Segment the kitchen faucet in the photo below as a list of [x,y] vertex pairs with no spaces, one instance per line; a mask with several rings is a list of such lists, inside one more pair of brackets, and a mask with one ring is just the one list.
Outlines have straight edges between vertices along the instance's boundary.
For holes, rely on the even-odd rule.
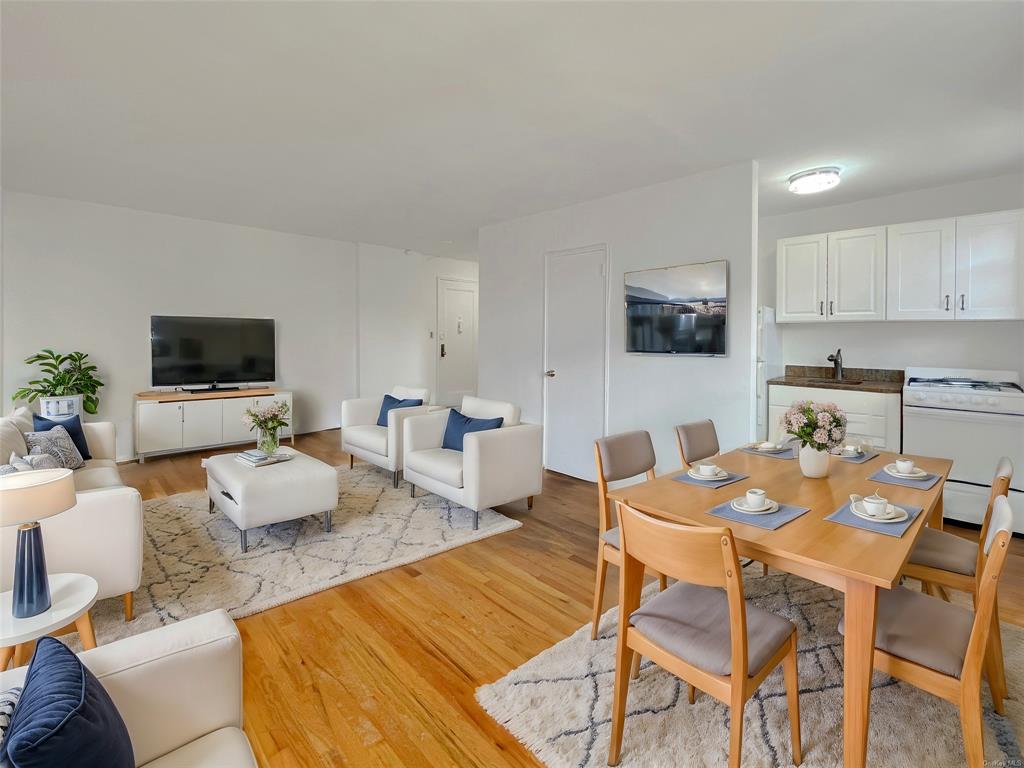
[[843,362],[840,348],[835,353],[828,356],[826,359],[834,365],[834,380],[839,381],[843,381]]

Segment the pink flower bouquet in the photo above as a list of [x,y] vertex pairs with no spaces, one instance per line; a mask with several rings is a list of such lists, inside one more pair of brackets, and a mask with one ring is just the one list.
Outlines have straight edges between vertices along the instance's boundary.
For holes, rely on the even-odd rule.
[[817,403],[810,401],[798,401],[793,404],[781,418],[781,427],[785,432],[799,438],[801,446],[808,445],[819,451],[829,451],[843,444],[846,435],[847,419],[842,410],[834,403]]

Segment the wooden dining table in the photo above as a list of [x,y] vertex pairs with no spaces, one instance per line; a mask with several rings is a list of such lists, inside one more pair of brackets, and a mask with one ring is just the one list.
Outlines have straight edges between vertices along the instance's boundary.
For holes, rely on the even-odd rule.
[[[844,658],[844,765],[848,768],[864,768],[866,756],[878,589],[893,589],[924,525],[942,526],[942,492],[952,461],[914,455],[915,464],[941,478],[929,491],[872,481],[867,478],[897,458],[895,454],[884,452],[860,465],[831,456],[829,477],[818,479],[804,478],[797,459],[781,459],[735,450],[707,460],[731,472],[748,474],[749,478],[715,489],[675,481],[685,469],[610,492],[608,496],[656,517],[690,525],[731,528],[740,555],[843,592],[845,615]],[[924,509],[900,538],[824,520],[848,501],[851,492],[867,496],[877,490],[894,504],[910,504]],[[748,488],[763,488],[772,501],[811,508],[809,512],[773,531],[707,514],[714,507],[744,494]]]

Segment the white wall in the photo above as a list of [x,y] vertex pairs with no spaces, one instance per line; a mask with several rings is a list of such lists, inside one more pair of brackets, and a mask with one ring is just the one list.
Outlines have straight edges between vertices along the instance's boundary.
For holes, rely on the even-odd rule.
[[[911,322],[792,324],[780,325],[784,363],[829,365],[824,357],[841,346],[845,365],[852,367],[876,367],[902,369],[908,366],[968,367],[1024,371],[1024,321],[976,322]],[[759,219],[759,302],[775,307],[775,254],[777,238],[970,214],[1024,207],[1024,174],[1007,175],[781,215]]]
[[31,369],[20,361],[42,347],[89,352],[104,380],[99,418],[117,423],[119,458],[133,456],[133,394],[150,386],[149,315],[178,314],[273,317],[277,320],[279,386],[295,390],[295,426],[300,433],[339,426],[341,398],[356,395],[357,255],[355,244],[54,198],[6,192],[3,199],[3,348],[2,411],[9,409],[11,392],[28,380]]
[[[756,225],[756,172],[754,163],[745,163],[482,228],[479,237],[480,301],[480,394],[520,404],[525,421],[542,421],[543,375],[544,253],[602,243],[608,247],[610,265],[608,430],[610,434],[640,428],[652,432],[661,472],[680,465],[673,430],[675,424],[702,418],[714,418],[723,447],[733,447],[750,437],[751,379],[751,288],[754,229]],[[623,288],[625,271],[715,260],[729,260],[728,356],[722,359],[633,355],[625,353]]]
[[478,266],[476,262],[427,256],[416,252],[375,245],[358,244],[359,342],[359,391],[361,396],[376,396],[388,391],[396,384],[427,387],[436,399],[436,289],[438,276],[477,280]]

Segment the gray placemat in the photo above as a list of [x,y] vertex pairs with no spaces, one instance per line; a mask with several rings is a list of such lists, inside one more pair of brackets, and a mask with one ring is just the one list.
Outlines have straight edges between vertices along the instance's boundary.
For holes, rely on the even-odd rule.
[[883,483],[907,487],[920,490],[927,490],[933,487],[939,480],[941,476],[934,474],[930,474],[925,478],[917,480],[898,478],[887,473],[883,467],[870,476],[868,479]]
[[896,505],[906,510],[908,514],[908,519],[900,523],[882,523],[866,520],[854,514],[850,508],[850,502],[848,502],[824,519],[837,523],[894,537],[901,537],[913,523],[921,512],[923,508],[905,504]]
[[779,509],[773,513],[758,515],[746,514],[733,509],[730,502],[726,502],[715,507],[708,511],[709,515],[736,522],[752,525],[763,529],[774,530],[799,517],[808,512],[810,508],[780,504]]
[[698,480],[691,477],[685,472],[683,474],[673,477],[674,480],[700,487],[715,489],[746,479],[750,476],[746,474],[732,472],[725,470],[729,475],[727,478],[719,480]]
[[880,452],[874,451],[869,451],[858,457],[849,456],[844,456],[840,454],[836,454],[837,458],[843,461],[851,463],[860,464],[864,463],[878,456]]
[[798,452],[798,447],[794,444],[785,450],[773,453],[769,452],[759,451],[749,447],[740,448],[742,451],[754,455],[780,459],[796,459]]

